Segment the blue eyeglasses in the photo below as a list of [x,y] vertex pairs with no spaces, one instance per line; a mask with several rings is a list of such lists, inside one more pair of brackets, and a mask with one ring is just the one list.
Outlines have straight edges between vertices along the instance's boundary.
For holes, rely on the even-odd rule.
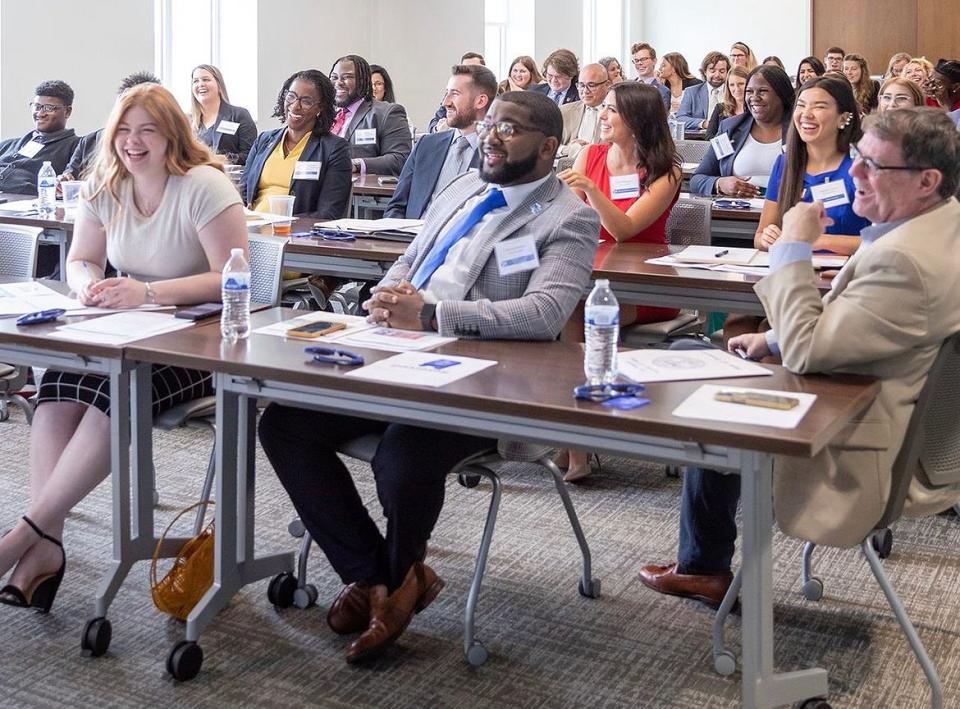
[[356,237],[353,233],[341,230],[314,228],[311,234],[319,236],[324,240],[335,241],[355,241]]
[[594,385],[584,384],[574,388],[573,395],[575,399],[596,402],[603,402],[620,398],[633,397],[643,392],[645,388],[643,384],[606,384]]
[[360,355],[348,350],[344,350],[327,347],[313,346],[304,348],[304,352],[313,356],[313,361],[324,363],[348,366],[364,365],[364,358]]

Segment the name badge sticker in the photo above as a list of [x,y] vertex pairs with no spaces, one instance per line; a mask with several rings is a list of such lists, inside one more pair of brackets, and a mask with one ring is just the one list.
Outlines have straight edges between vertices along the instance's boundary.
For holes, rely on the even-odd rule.
[[33,140],[31,140],[19,149],[18,154],[28,158],[32,158],[37,155],[44,146],[44,144]]
[[505,240],[496,244],[494,248],[500,275],[505,276],[520,272],[532,270],[540,266],[538,254],[534,240],[532,236],[527,236]]
[[298,180],[318,180],[320,175],[321,161],[299,161],[295,163],[293,179]]
[[845,182],[841,179],[822,183],[810,187],[811,200],[818,202],[822,202],[826,209],[849,204],[849,199],[846,190]]
[[640,187],[639,176],[635,173],[626,175],[610,176],[609,183],[611,200],[634,198],[638,198],[640,194]]
[[422,363],[420,367],[428,367],[437,370],[441,370],[460,365],[459,361],[448,359],[438,359]]
[[219,122],[216,132],[231,135],[235,135],[239,127],[239,123],[230,121],[223,120]]
[[723,133],[716,136],[709,141],[718,160],[733,154],[735,151],[731,141],[727,133]]
[[354,145],[375,145],[377,142],[377,131],[374,127],[369,129],[359,129],[354,132]]

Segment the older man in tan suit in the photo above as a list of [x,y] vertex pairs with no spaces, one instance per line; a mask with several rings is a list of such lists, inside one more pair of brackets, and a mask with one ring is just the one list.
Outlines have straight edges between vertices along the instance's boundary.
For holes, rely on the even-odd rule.
[[575,102],[564,104],[561,108],[563,124],[562,144],[558,152],[559,157],[573,159],[587,145],[599,142],[599,117],[600,107],[611,85],[605,68],[600,64],[588,64],[583,67],[579,75],[577,86],[581,99]]
[[[821,203],[799,203],[784,215],[782,236],[770,250],[772,274],[754,287],[774,328],[770,333],[741,335],[730,340],[729,348],[745,350],[752,359],[780,352],[785,366],[796,373],[839,372],[873,375],[880,379],[882,390],[870,408],[812,461],[780,457],[775,464],[774,499],[778,524],[787,534],[816,543],[847,547],[859,545],[880,518],[890,494],[891,466],[901,446],[917,398],[943,340],[960,329],[960,206],[955,195],[960,181],[960,136],[944,112],[923,108],[887,112],[868,119],[865,135],[852,151],[855,157],[851,172],[856,185],[854,211],[874,223],[861,232],[862,244],[836,278],[831,291],[821,300],[813,282],[812,245],[829,222]],[[730,565],[736,534],[734,518],[739,490],[739,478],[696,469],[685,476],[678,563],[667,566],[644,566],[639,577],[645,585],[664,593],[691,597],[714,606],[719,603],[730,582]],[[943,511],[960,500],[957,490],[929,490],[914,479],[905,511],[910,516]]]

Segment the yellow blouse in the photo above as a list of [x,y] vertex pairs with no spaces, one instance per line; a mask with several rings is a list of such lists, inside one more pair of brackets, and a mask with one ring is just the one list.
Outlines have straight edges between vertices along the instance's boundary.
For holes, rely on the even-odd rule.
[[283,148],[285,141],[285,133],[264,164],[257,187],[257,196],[252,209],[258,211],[269,212],[269,206],[268,197],[272,195],[290,195],[290,188],[296,164],[304,150],[311,133],[307,132],[291,151],[284,157]]

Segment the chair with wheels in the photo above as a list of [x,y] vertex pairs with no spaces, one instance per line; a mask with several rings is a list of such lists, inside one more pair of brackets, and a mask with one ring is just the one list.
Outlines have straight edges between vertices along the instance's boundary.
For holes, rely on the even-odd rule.
[[[911,483],[915,478],[929,488],[956,489],[960,484],[960,420],[955,414],[960,397],[960,332],[945,340],[931,369],[911,416],[902,445],[893,464],[890,494],[884,511],[874,528],[860,544],[860,548],[910,645],[931,687],[931,707],[938,709],[943,706],[942,689],[938,675],[886,574],[881,560],[890,556],[893,538],[890,526],[900,518]],[[739,570],[714,620],[713,645],[715,668],[722,674],[731,674],[735,668],[734,654],[725,647],[723,631],[726,617],[734,604],[740,589],[740,574]],[[810,561],[814,545],[808,542],[804,548],[804,596],[811,600],[818,600],[822,597],[823,583],[811,574]]]
[[676,142],[677,151],[681,157],[682,162],[687,163],[700,163],[711,148],[711,142],[704,140],[680,140]]
[[[13,278],[34,278],[39,239],[44,231],[40,228],[5,225],[0,225],[0,275]],[[32,422],[34,406],[28,399],[20,394],[28,380],[29,368],[0,364],[0,421],[6,421],[9,416],[9,404],[14,404],[22,410],[28,423]]]
[[[464,617],[464,653],[469,665],[476,667],[482,665],[488,659],[488,652],[475,636],[475,618],[476,608],[501,497],[501,485],[499,477],[489,466],[504,460],[494,447],[468,457],[453,467],[449,474],[458,476],[459,483],[466,488],[476,487],[482,478],[488,479],[493,487],[472,581],[468,593]],[[304,609],[316,604],[318,593],[316,587],[307,582],[307,567],[312,539],[299,518],[289,524],[290,535],[301,538],[296,576],[285,572],[273,578],[268,588],[268,598],[275,607],[282,608],[293,606]],[[577,586],[581,595],[596,599],[600,594],[601,580],[592,577],[590,551],[564,481],[563,473],[553,462],[549,455],[545,455],[536,461],[551,473],[582,554],[582,575]],[[346,442],[337,452],[368,463],[372,461],[380,441],[380,436],[368,434]]]

